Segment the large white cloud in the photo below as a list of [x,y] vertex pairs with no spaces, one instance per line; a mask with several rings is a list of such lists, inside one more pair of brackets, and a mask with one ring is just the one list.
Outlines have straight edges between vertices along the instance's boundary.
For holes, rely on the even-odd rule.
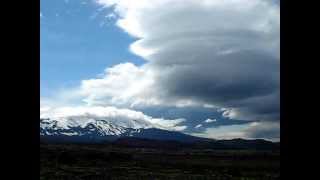
[[[170,50],[174,47],[174,52],[180,45],[187,46],[194,45],[194,47],[199,47],[199,45],[218,51],[221,53],[225,53],[242,49],[260,49],[264,51],[274,52],[278,52],[279,48],[279,39],[280,11],[278,6],[270,1],[260,0],[141,0],[137,1],[127,0],[98,0],[98,3],[108,6],[113,6],[115,10],[121,17],[116,24],[131,35],[141,39],[130,46],[136,54],[141,55],[148,59],[146,54],[159,51]],[[174,61],[170,58],[169,61]]]
[[82,81],[80,89],[72,92],[85,98],[83,100],[89,105],[102,105],[125,106],[153,106],[157,105],[166,106],[176,106],[180,107],[197,104],[196,102],[187,98],[181,98],[169,97],[169,96],[165,89],[160,89],[156,76],[159,76],[157,70],[147,64],[143,66],[137,66],[131,63],[122,63],[106,69],[104,73],[98,78],[88,79]]

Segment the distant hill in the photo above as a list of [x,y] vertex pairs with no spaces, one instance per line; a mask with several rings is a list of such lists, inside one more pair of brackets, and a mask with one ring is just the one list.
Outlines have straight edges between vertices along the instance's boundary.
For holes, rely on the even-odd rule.
[[253,150],[280,150],[280,144],[267,141],[263,140],[246,140],[242,139],[224,140],[200,140],[192,142],[185,142],[170,140],[161,140],[147,139],[131,137],[122,137],[112,142],[112,144],[120,147],[143,148],[167,149],[204,149],[223,150],[227,149],[232,150],[244,150],[248,149]]

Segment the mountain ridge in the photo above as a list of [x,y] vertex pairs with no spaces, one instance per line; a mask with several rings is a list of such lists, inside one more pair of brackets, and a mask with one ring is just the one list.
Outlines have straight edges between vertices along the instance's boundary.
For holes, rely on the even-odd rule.
[[[261,139],[255,139],[251,140],[241,139],[221,140],[211,139],[193,136],[176,131],[170,131],[149,126],[145,124],[143,125],[132,124],[126,127],[114,123],[107,120],[87,120],[86,123],[78,124],[72,121],[64,124],[56,120],[50,119],[40,119],[40,141],[43,143],[78,143],[101,144],[113,144],[121,146],[136,147],[163,148],[178,148],[223,149],[280,149],[280,143],[276,143]],[[143,128],[133,128],[135,127],[145,127]]]

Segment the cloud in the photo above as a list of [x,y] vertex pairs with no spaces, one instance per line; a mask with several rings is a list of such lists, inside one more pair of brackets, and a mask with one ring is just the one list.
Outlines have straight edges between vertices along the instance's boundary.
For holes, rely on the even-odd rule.
[[[81,87],[86,102],[92,105],[105,105],[112,104],[132,106],[173,106],[178,107],[197,106],[221,108],[226,118],[261,122],[259,126],[250,128],[263,132],[272,124],[279,124],[280,116],[280,102],[279,98],[280,76],[280,13],[279,4],[272,1],[258,0],[232,0],[228,1],[214,0],[156,0],[150,1],[144,0],[133,2],[129,0],[99,0],[98,3],[113,8],[118,17],[116,25],[132,36],[139,39],[129,46],[132,52],[146,60],[145,65],[139,66],[129,63],[117,65],[106,70],[103,77],[83,81]],[[238,134],[255,136],[259,133],[249,129],[246,133],[242,132]]]
[[195,128],[199,128],[202,127],[202,124],[199,124],[195,126]]
[[105,16],[107,19],[115,19],[116,17],[117,16],[113,13],[111,13]]
[[208,119],[210,118],[207,119],[203,122],[207,123],[216,122],[218,120],[214,119]]
[[68,107],[64,107],[52,108],[47,106],[40,108],[40,118],[44,119],[48,118],[53,119],[58,121],[62,127],[67,126],[65,123],[70,123],[70,120],[75,121],[80,124],[87,121],[96,120],[109,120],[118,125],[129,128],[158,128],[170,130],[181,131],[187,127],[178,125],[186,120],[182,119],[169,119],[153,118],[144,114],[141,112],[128,109],[121,109],[113,107],[109,107],[89,106],[88,107],[82,106]]
[[[111,1],[107,0],[102,0],[98,3],[108,6],[113,6],[116,12],[120,17],[117,22],[118,26],[131,35],[140,39],[130,45],[132,52],[142,57],[149,62],[139,68],[131,64],[124,68],[117,66],[109,69],[116,70],[120,77],[127,72],[129,78],[121,79],[126,86],[128,82],[131,89],[126,88],[122,91],[117,89],[117,102],[131,102],[131,104],[162,104],[174,102],[178,105],[182,106],[198,104],[209,104],[223,108],[227,108],[232,112],[230,118],[249,120],[274,120],[279,118],[279,48],[280,16],[279,6],[271,2],[259,0],[208,1],[204,0],[198,1],[188,0],[183,3],[179,1],[165,0],[142,1],[134,2],[126,0]],[[108,84],[107,89],[102,96],[96,95],[89,98],[92,104],[102,99],[105,103],[105,95],[109,95],[112,90]],[[83,82],[84,85],[93,89],[95,80]],[[105,80],[110,80],[110,73],[106,73]],[[122,101],[118,101],[120,97]]]
[[160,89],[158,86],[157,78],[158,74],[154,69],[147,64],[142,66],[137,66],[131,63],[127,62],[107,68],[103,74],[100,74],[99,78],[88,79],[82,81],[79,91],[75,91],[74,93],[84,97],[83,101],[90,105],[106,105],[129,106],[158,106],[156,105],[173,106],[182,107],[195,105],[197,103],[187,98],[175,98],[169,99],[166,90]]
[[124,104],[129,102],[139,102],[141,98],[145,99],[145,95],[150,97],[149,101],[153,101],[152,96],[153,92],[146,92],[148,91],[153,91],[150,89],[153,83],[153,76],[152,72],[147,70],[142,67],[138,67],[131,63],[123,63],[110,68],[107,68],[101,78],[90,79],[82,81],[80,92],[85,97],[84,101],[90,105],[109,104]]

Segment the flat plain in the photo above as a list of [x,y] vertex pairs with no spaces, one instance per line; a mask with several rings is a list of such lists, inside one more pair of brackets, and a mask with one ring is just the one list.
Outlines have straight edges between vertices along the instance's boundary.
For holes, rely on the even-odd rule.
[[97,145],[89,144],[40,144],[40,180],[100,180],[104,179],[109,180],[163,180],[167,179],[178,180],[207,180],[211,179],[224,180],[263,180],[280,179],[280,151],[231,150],[193,149],[180,148],[178,149],[130,148],[104,144]]

